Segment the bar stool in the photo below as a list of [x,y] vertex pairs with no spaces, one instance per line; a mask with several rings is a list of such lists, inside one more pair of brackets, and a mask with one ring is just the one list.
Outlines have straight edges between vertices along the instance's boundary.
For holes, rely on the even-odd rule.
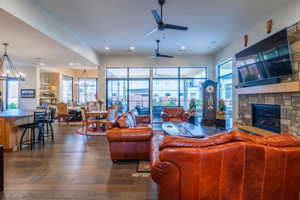
[[56,118],[55,116],[56,114],[56,109],[52,107],[50,108],[50,112],[49,112],[46,126],[47,132],[46,131],[46,136],[51,136],[52,142],[54,139],[54,134],[53,125],[52,125],[54,122]]
[[34,122],[37,123],[39,131],[38,140],[39,143],[42,140],[43,145],[45,142],[44,138],[45,134],[45,124],[47,127],[48,123],[48,118],[47,120],[48,116],[47,111],[35,111],[34,114]]
[[[24,145],[30,145],[30,149],[32,150],[33,149],[33,145],[40,142],[42,139],[43,145],[44,143],[44,124],[47,123],[47,112],[41,111],[43,112],[34,112],[34,122],[21,125],[18,127],[24,129],[24,130],[21,137],[19,146],[20,148],[21,151],[23,146]],[[24,137],[29,130],[30,135],[29,136],[30,139],[26,141],[22,141],[24,140]],[[36,142],[35,128],[39,130],[38,139]]]

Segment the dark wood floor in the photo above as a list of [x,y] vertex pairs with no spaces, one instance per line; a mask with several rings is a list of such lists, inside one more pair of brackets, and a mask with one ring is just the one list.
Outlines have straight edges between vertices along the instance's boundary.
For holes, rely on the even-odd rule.
[[87,138],[86,136],[79,135],[74,133],[78,127],[62,127],[56,130],[56,135],[55,144],[48,143],[42,148],[38,148],[32,151],[26,150],[21,152],[5,153],[5,191],[0,196],[0,200],[97,200],[152,200],[156,199],[156,188],[150,177],[146,178],[141,177],[137,178],[131,176],[136,170],[136,163],[132,163],[112,164],[109,155],[109,149],[105,136],[96,136]]

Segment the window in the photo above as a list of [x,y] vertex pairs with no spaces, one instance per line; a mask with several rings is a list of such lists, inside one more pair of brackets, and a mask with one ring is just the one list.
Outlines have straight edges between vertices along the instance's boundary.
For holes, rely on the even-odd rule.
[[178,78],[178,68],[170,67],[164,67],[162,68],[154,68],[153,71],[153,78]]
[[127,78],[128,76],[128,68],[121,68],[117,67],[115,68],[108,68],[106,71],[106,77],[109,78]]
[[127,87],[128,88],[127,80],[122,80],[108,80],[107,83],[107,103],[108,107],[112,106],[113,104],[117,104],[119,107],[119,112],[122,113],[127,111],[127,107],[128,103],[127,101],[128,93]]
[[8,79],[7,81],[6,99],[6,108],[9,109],[17,109],[19,106],[19,81],[17,80],[12,79]]
[[90,101],[95,101],[97,98],[97,79],[95,78],[80,78],[79,81],[78,95],[78,99],[79,103],[84,104]]
[[62,83],[62,101],[66,103],[69,103],[73,101],[73,78],[68,76],[63,76]]
[[196,103],[197,116],[196,116],[198,121],[199,121],[201,116],[202,110],[202,88],[201,84],[207,79],[180,79],[180,105],[186,109],[184,110],[188,110],[189,109],[189,105],[192,99],[195,99]]
[[230,59],[218,65],[218,72],[219,90],[219,94],[218,99],[224,99],[227,110],[227,114],[231,116],[232,114],[232,94],[233,90],[232,77],[232,66],[233,64],[231,59]]
[[144,79],[140,80],[129,80],[128,96],[129,110],[136,109],[140,115],[143,115],[150,114],[150,100],[149,102],[150,96],[149,85],[150,83],[148,79]]
[[129,78],[149,78],[150,76],[150,68],[129,68]]
[[199,118],[201,114],[202,98],[202,92],[201,83],[207,79],[207,67],[156,67],[152,68],[142,67],[133,67],[131,68],[119,67],[117,68],[107,68],[106,72],[107,76],[107,105],[118,104],[121,106],[120,112],[124,112],[135,108],[142,114],[149,114],[152,108],[152,112],[154,121],[161,121],[161,112],[164,107],[178,106],[183,107],[188,111],[190,102],[193,98],[196,100]]
[[180,78],[202,78],[206,79],[207,77],[207,72],[206,68],[202,67],[197,67],[191,68],[185,67],[187,68],[180,68]]

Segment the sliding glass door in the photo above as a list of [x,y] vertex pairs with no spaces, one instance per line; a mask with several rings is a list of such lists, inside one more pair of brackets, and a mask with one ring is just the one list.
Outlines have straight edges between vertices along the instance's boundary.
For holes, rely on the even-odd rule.
[[128,84],[126,80],[119,79],[121,80],[108,80],[107,83],[107,106],[109,107],[113,105],[113,104],[117,104],[119,107],[119,112],[122,113],[127,111],[127,105],[128,96],[127,92],[128,88]]
[[129,80],[129,88],[128,92],[129,100],[128,98],[129,106],[129,110],[136,109],[140,115],[143,115],[150,114],[150,101],[149,103],[150,97],[149,88],[150,88],[149,84],[149,80]]
[[230,59],[218,65],[218,75],[219,87],[219,91],[218,100],[223,99],[225,103],[226,107],[226,119],[229,121],[228,125],[230,125],[226,128],[231,128],[232,124],[232,120],[233,98],[233,83],[232,66],[233,64],[231,59]]
[[196,103],[196,121],[197,123],[201,121],[200,120],[202,115],[202,90],[201,83],[205,81],[204,79],[180,79],[180,105],[186,110],[188,110],[190,107],[190,103],[193,99]]
[[152,111],[153,122],[161,122],[161,112],[164,107],[183,107],[187,112],[191,100],[195,99],[197,107],[197,116],[201,116],[202,94],[201,83],[207,79],[207,67],[156,67],[152,68],[142,67],[116,67],[112,68],[107,68],[106,72],[107,88],[106,86],[107,102],[107,107],[117,103],[120,107],[120,112],[124,112],[128,110],[136,109],[141,114],[148,114]]
[[179,100],[178,102],[179,94],[179,84],[178,79],[153,79],[153,88],[152,92],[153,98],[152,102],[153,108],[152,106],[153,114],[153,118],[154,122],[161,121],[161,113],[163,108],[166,107],[178,107],[179,105]]
[[225,102],[227,110],[227,114],[231,114],[232,112],[232,95],[233,91],[232,74],[232,60],[228,60],[218,65],[218,72],[219,90],[219,94],[218,99],[223,99]]

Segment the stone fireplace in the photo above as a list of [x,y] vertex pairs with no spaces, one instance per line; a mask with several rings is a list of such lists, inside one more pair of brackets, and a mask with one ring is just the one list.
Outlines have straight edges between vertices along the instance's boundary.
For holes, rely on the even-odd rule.
[[239,95],[239,117],[245,124],[249,126],[253,126],[252,109],[252,104],[258,104],[273,105],[280,106],[280,127],[281,133],[286,133],[288,132],[300,136],[300,92],[295,93],[287,93],[265,94],[259,94]]
[[278,133],[282,132],[281,131],[281,122],[280,124],[281,112],[280,105],[276,105],[258,104],[253,104],[251,105],[252,111],[252,126],[259,128],[265,129],[271,131]]
[[[256,91],[251,94],[242,94],[238,96],[238,115],[241,120],[248,126],[253,126],[252,109],[252,104],[257,104],[274,105],[280,106],[280,129],[281,133],[292,133],[300,137],[300,92],[266,93],[254,94]],[[282,82],[300,81],[300,36],[300,22],[295,25],[291,26],[288,30],[290,44],[292,56],[293,66],[293,74],[291,78],[282,79]]]

